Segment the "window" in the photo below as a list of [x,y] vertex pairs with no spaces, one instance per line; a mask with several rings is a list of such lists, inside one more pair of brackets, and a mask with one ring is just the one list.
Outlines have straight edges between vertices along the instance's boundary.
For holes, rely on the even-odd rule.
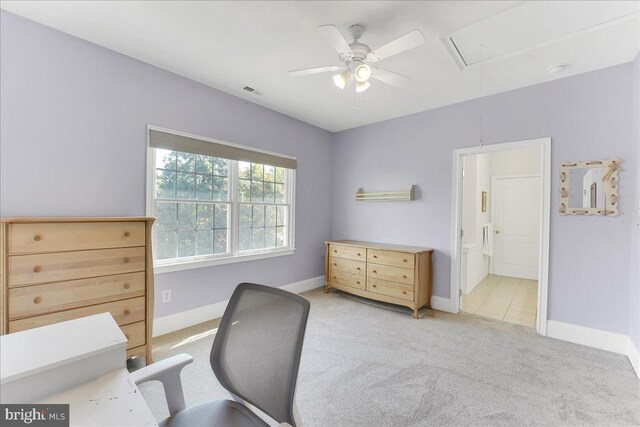
[[[290,168],[246,160],[233,159],[154,146],[151,137],[148,189],[149,196],[148,205],[149,215],[156,217],[153,237],[155,265],[158,272],[169,271],[279,255],[291,254],[293,250],[293,190],[295,170]],[[234,153],[211,149],[222,143],[200,140],[211,153],[221,151],[232,157]],[[260,160],[276,160],[271,163],[279,163],[275,157],[271,159],[258,151]],[[181,136],[169,134],[177,139]]]

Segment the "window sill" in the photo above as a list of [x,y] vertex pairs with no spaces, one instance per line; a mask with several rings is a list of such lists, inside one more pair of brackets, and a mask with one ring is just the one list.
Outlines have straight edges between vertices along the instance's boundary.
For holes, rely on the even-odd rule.
[[293,249],[289,249],[267,252],[253,253],[209,259],[188,261],[182,262],[177,262],[169,264],[154,264],[154,274],[160,274],[179,271],[201,268],[222,265],[270,258],[291,255],[295,253],[295,248]]

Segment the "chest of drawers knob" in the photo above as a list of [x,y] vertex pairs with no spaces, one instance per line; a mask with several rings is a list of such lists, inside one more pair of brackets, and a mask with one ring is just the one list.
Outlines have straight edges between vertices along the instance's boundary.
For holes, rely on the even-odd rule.
[[402,293],[406,295],[408,293],[406,291],[402,291],[404,292]]
[[409,261],[407,259],[403,259],[403,263],[404,261],[405,263]]
[[43,299],[39,296],[38,296],[34,298],[34,302],[35,304],[39,304],[42,300]]
[[371,286],[375,288],[377,287],[374,283],[374,285]]
[[375,270],[372,270],[373,273],[377,273],[377,270],[373,269]]
[[409,278],[405,275],[403,275],[403,278],[405,279]]
[[42,238],[43,237],[39,234],[36,234],[33,239],[35,241],[40,241]]
[[39,273],[41,271],[41,267],[39,265],[35,265],[37,266],[34,266],[33,270],[35,273]]
[[124,311],[124,315],[128,315],[130,314],[130,310],[129,309],[125,309]]
[[130,284],[129,283],[125,283],[124,286],[125,289],[129,289],[130,288]]
[[128,237],[130,236],[130,232],[129,231],[125,231],[124,233],[124,237]]
[[126,256],[123,260],[124,263],[129,263],[130,261],[131,260],[127,257]]
[[357,253],[357,256],[361,256],[361,253]]

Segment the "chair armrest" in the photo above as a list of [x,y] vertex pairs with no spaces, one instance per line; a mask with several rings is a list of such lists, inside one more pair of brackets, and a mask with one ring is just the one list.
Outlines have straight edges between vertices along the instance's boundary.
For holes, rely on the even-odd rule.
[[157,380],[161,382],[164,388],[168,409],[171,416],[180,411],[186,408],[180,374],[183,368],[187,365],[193,362],[193,357],[187,353],[182,353],[144,367],[130,374],[136,385],[139,385],[145,382]]

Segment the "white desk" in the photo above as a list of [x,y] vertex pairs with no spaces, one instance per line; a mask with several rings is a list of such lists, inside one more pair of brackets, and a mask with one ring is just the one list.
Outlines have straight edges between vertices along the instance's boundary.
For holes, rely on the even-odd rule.
[[70,426],[158,426],[139,391],[126,369],[126,339],[110,314],[104,313],[97,315],[41,327],[0,337],[0,403],[62,403],[70,405]]

